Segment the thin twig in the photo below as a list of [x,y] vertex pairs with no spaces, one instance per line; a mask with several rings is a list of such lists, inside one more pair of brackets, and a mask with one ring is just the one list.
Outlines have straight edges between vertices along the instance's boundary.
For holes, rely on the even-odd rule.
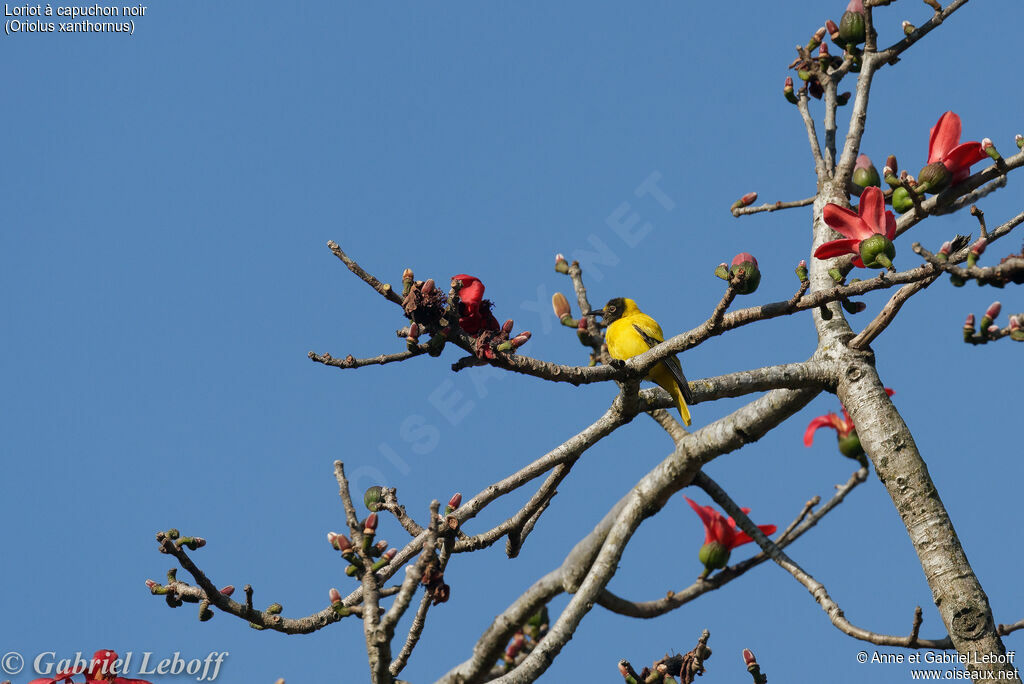
[[736,217],[765,212],[771,212],[783,209],[796,208],[812,205],[817,196],[813,196],[802,200],[784,202],[780,201],[754,206],[743,207],[731,209],[732,215]]

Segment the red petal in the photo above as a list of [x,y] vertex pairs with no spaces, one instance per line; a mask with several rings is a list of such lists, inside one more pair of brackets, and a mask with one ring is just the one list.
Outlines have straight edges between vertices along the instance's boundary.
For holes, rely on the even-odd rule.
[[890,241],[896,238],[896,234],[897,224],[894,216],[891,211],[885,211],[885,221],[884,234]]
[[824,243],[815,250],[814,256],[819,259],[826,259],[852,253],[853,254],[859,254],[860,239],[844,239],[836,240]]
[[715,540],[712,534],[713,516],[718,514],[710,507],[702,507],[687,497],[684,496],[685,499],[701,519],[705,529],[705,544]]
[[823,208],[823,218],[826,224],[841,234],[848,238],[864,239],[873,234],[857,213],[835,204],[830,203]]
[[858,254],[852,262],[853,266],[860,268],[864,268],[865,266],[861,258]]
[[862,192],[858,209],[859,215],[863,223],[873,233],[884,234],[886,222],[884,197],[880,188],[870,186]]
[[[736,547],[754,541],[751,537],[744,532],[740,532],[732,539],[732,544],[729,548],[731,549]],[[758,529],[767,536],[769,536],[775,533],[778,528],[774,525],[758,525]]]
[[463,285],[459,293],[460,300],[465,303],[477,303],[481,301],[485,288],[483,284],[478,278],[464,274],[453,276],[453,280],[460,280]]
[[804,435],[804,445],[808,447],[812,446],[814,433],[817,429],[825,427],[830,427],[834,429],[838,432],[842,432],[845,427],[837,415],[833,413],[828,414],[814,418],[809,424]]
[[961,122],[959,116],[951,111],[947,111],[940,118],[930,132],[928,164],[943,160],[947,155],[959,142],[961,134]]
[[973,141],[957,146],[948,152],[942,160],[945,165],[954,175],[954,183],[959,182],[969,174],[970,166],[988,156],[979,142]]

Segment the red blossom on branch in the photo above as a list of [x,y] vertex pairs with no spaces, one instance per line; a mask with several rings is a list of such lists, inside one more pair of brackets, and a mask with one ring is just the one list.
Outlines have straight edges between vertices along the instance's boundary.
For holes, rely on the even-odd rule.
[[940,118],[934,127],[930,130],[928,162],[919,175],[919,181],[927,184],[927,191],[934,193],[940,192],[951,184],[958,184],[970,175],[970,166],[985,158],[987,154],[980,143],[976,141],[960,143],[961,131],[961,121],[958,115],[951,111],[946,111]]
[[472,336],[484,330],[496,331],[502,329],[491,312],[489,300],[483,300],[484,285],[478,278],[464,274],[453,276],[452,280],[458,280],[463,283],[459,293],[461,305],[459,324],[463,331]]
[[823,211],[824,222],[846,238],[824,243],[815,250],[814,256],[819,259],[826,259],[848,254],[857,255],[853,262],[855,266],[878,268],[891,266],[891,259],[896,253],[891,241],[895,236],[896,222],[892,212],[885,210],[884,197],[880,188],[869,186],[862,192],[857,213],[833,203],[826,204]]
[[[705,570],[701,577],[707,577],[712,570],[722,568],[727,565],[731,550],[736,547],[754,541],[751,537],[738,529],[732,517],[727,518],[710,506],[701,506],[684,495],[685,499],[701,519],[705,530],[705,541],[698,555],[699,559],[705,565]],[[776,525],[757,525],[759,529],[766,535],[774,534],[777,529]],[[748,514],[751,509],[742,507],[743,514]]]
[[[804,433],[803,442],[806,447],[812,446],[815,432],[820,428],[828,427],[836,430],[840,451],[845,456],[856,459],[861,457],[863,453],[859,438],[855,432],[856,428],[845,407],[841,403],[841,409],[843,413],[843,419],[831,412],[813,419],[808,425]],[[884,388],[887,395],[891,397],[895,392],[891,388]]]

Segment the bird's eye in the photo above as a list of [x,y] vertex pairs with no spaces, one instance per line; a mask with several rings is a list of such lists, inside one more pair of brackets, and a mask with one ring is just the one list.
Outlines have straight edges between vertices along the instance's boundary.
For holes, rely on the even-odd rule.
[[613,305],[611,305],[607,307],[608,311],[611,313],[616,311],[616,307]]

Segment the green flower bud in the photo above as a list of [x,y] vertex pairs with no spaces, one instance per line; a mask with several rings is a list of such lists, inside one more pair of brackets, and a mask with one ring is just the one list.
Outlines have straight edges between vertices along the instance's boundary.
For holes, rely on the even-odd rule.
[[921,171],[918,179],[921,184],[925,184],[928,192],[935,194],[940,193],[948,187],[952,179],[952,174],[946,166],[941,162],[934,162],[924,167]]
[[876,234],[860,242],[860,256],[866,267],[871,268],[892,268],[891,258],[894,258],[896,252],[893,243],[883,235]]
[[914,208],[914,204],[907,189],[901,186],[894,189],[892,196],[892,207],[897,213],[902,214]]
[[854,431],[845,437],[838,437],[838,444],[840,453],[845,456],[852,459],[858,460],[864,455],[864,451],[857,433]]
[[364,503],[366,507],[370,512],[374,512],[378,511],[383,500],[383,491],[381,486],[373,486],[368,488],[364,494]]
[[839,26],[839,36],[847,45],[856,45],[865,41],[866,31],[865,17],[863,13],[854,11],[847,10],[842,16]]
[[698,558],[705,568],[705,570],[700,577],[707,577],[712,571],[726,567],[731,553],[730,549],[718,541],[712,541],[703,545],[699,551]]

